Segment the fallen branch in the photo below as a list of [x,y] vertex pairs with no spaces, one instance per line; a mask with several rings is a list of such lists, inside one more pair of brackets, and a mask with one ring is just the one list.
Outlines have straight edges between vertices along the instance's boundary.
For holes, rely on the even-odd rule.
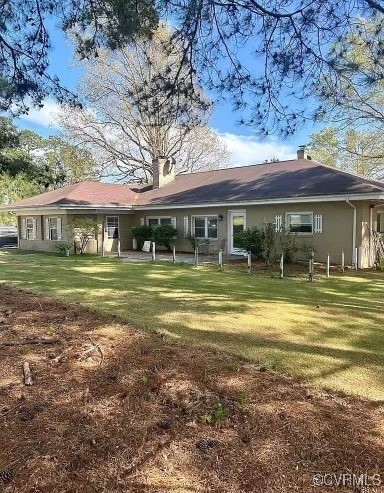
[[59,364],[65,357],[73,348],[71,345],[70,347],[66,348],[61,354],[51,360],[51,363],[52,365]]
[[26,339],[19,341],[10,341],[0,342],[0,347],[7,346],[25,345],[44,344],[55,344],[61,341],[59,340],[61,339],[44,339],[39,338],[35,339]]
[[32,375],[29,364],[28,362],[24,362],[23,367],[24,379],[24,383],[26,386],[30,386],[33,384]]

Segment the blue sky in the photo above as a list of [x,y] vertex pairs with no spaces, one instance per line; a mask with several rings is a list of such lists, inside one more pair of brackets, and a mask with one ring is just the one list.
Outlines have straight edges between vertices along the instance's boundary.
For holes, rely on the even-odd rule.
[[[285,140],[281,140],[277,135],[268,140],[260,140],[253,128],[245,126],[239,126],[237,122],[241,113],[233,112],[231,101],[222,100],[216,105],[211,124],[212,128],[216,131],[231,153],[233,165],[255,164],[276,156],[280,160],[293,158],[299,145],[309,143],[309,134],[318,129],[308,126],[304,128],[297,134]],[[70,89],[75,90],[77,82],[81,75],[81,69],[76,65],[73,50],[70,42],[66,36],[52,24],[51,38],[52,48],[50,59],[50,72],[58,76],[63,84]],[[32,109],[28,115],[20,118],[16,122],[19,128],[33,130],[42,135],[47,136],[56,133],[59,129],[54,123],[54,117],[60,107],[52,100],[47,100],[43,109],[39,111]]]

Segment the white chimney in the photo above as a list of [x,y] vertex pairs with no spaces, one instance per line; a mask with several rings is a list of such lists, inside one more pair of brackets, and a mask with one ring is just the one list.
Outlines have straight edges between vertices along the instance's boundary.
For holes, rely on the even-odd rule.
[[159,157],[152,160],[153,168],[153,188],[160,188],[165,185],[171,182],[175,179],[175,159],[171,158]]

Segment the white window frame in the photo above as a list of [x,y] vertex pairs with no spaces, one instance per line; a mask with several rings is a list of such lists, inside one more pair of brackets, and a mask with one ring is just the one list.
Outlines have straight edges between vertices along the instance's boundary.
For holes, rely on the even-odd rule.
[[[25,231],[24,235],[26,240],[28,240],[32,241],[37,239],[37,225],[36,218],[31,216],[27,216],[26,218],[25,216]],[[32,227],[28,227],[28,222],[31,221],[32,223]],[[31,237],[29,237],[29,231],[31,231]]]
[[[119,239],[120,237],[120,231],[119,216],[115,216],[115,215],[113,216],[106,216],[106,233],[107,239]],[[109,233],[108,220],[112,218],[115,219],[117,219],[117,226],[118,234],[116,238],[113,234],[113,236],[110,236]]]
[[155,220],[155,218],[158,222],[158,225],[161,225],[161,219],[170,219],[171,221],[171,225],[175,227],[176,227],[176,218],[171,216],[146,216],[146,224],[149,225],[149,221],[151,220]]
[[[291,211],[285,213],[285,226],[289,234],[294,234],[300,236],[313,236],[314,232],[314,213],[311,211]],[[311,217],[311,232],[300,232],[290,231],[290,224],[287,218],[291,215],[310,215]]]
[[[62,226],[62,222],[61,218],[56,216],[52,216],[47,218],[48,232],[48,239],[51,241],[61,241],[62,239],[62,230],[61,232]],[[57,237],[56,239],[52,239],[52,233],[53,229],[57,231]],[[56,221],[56,227],[52,228],[51,224],[52,219]]]
[[[206,239],[215,240],[219,238],[219,232],[218,234],[219,226],[218,214],[213,214],[205,215],[207,214],[204,214],[200,215],[195,215],[191,216],[191,233],[197,238],[202,239]],[[205,236],[203,237],[197,237],[195,234],[195,219],[197,218],[204,218],[205,220]],[[216,234],[216,238],[209,238],[208,235],[208,219],[210,218],[216,218],[217,222]]]

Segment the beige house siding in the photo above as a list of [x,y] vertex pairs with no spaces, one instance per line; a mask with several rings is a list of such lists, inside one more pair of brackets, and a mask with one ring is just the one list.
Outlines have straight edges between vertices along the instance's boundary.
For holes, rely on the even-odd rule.
[[[97,238],[90,241],[86,249],[87,253],[102,253],[104,244],[104,253],[117,252],[117,240],[106,238],[105,226],[107,216],[117,216],[119,220],[119,226],[121,250],[131,250],[133,237],[131,230],[133,225],[147,224],[149,217],[176,217],[176,226],[178,230],[178,234],[175,244],[178,251],[191,251],[191,247],[184,233],[184,218],[188,217],[188,228],[191,232],[192,216],[218,216],[223,218],[218,220],[218,241],[210,241],[216,251],[226,242],[228,248],[228,233],[229,227],[228,220],[230,211],[246,211],[246,227],[259,226],[266,222],[274,223],[276,215],[281,215],[284,224],[286,218],[286,214],[292,212],[310,212],[314,215],[321,215],[323,220],[323,232],[304,235],[297,235],[297,241],[311,243],[316,251],[315,259],[324,262],[329,252],[332,263],[341,263],[341,251],[344,250],[346,264],[352,264],[354,257],[352,247],[354,209],[344,202],[312,202],[296,204],[285,204],[257,205],[238,207],[228,207],[221,206],[178,209],[166,209],[152,210],[138,209],[133,213],[125,213],[91,214],[58,214],[52,213],[44,215],[38,214],[33,211],[30,214],[18,217],[19,231],[21,231],[21,217],[35,217],[37,229],[35,240],[20,239],[20,249],[53,252],[60,241],[54,241],[46,240],[44,230],[46,217],[60,217],[62,221],[62,242],[72,241],[71,227],[72,219],[86,216],[96,218],[100,227],[100,232]],[[370,264],[370,222],[376,230],[378,212],[384,213],[384,205],[373,209],[368,201],[351,201],[356,207],[356,246],[359,250],[359,266],[367,268]]]
[[344,248],[346,262],[352,263],[352,251],[353,209],[344,202],[330,202],[322,203],[282,204],[238,207],[216,207],[189,209],[182,210],[178,209],[166,209],[146,211],[136,211],[135,219],[136,224],[140,224],[140,219],[144,220],[146,225],[148,217],[159,216],[167,216],[176,217],[176,223],[178,231],[178,236],[175,244],[178,251],[190,251],[189,243],[184,236],[184,217],[188,217],[189,229],[191,225],[191,217],[197,215],[223,215],[223,220],[218,222],[218,245],[224,239],[228,242],[228,216],[230,211],[246,210],[246,227],[261,226],[266,222],[275,223],[275,215],[282,215],[283,222],[285,222],[285,214],[292,212],[309,212],[323,216],[323,232],[309,235],[297,235],[297,241],[302,242],[307,242],[313,245],[316,251],[315,259],[319,261],[326,261],[327,254],[330,254],[332,262],[337,263],[341,262],[341,252]]

